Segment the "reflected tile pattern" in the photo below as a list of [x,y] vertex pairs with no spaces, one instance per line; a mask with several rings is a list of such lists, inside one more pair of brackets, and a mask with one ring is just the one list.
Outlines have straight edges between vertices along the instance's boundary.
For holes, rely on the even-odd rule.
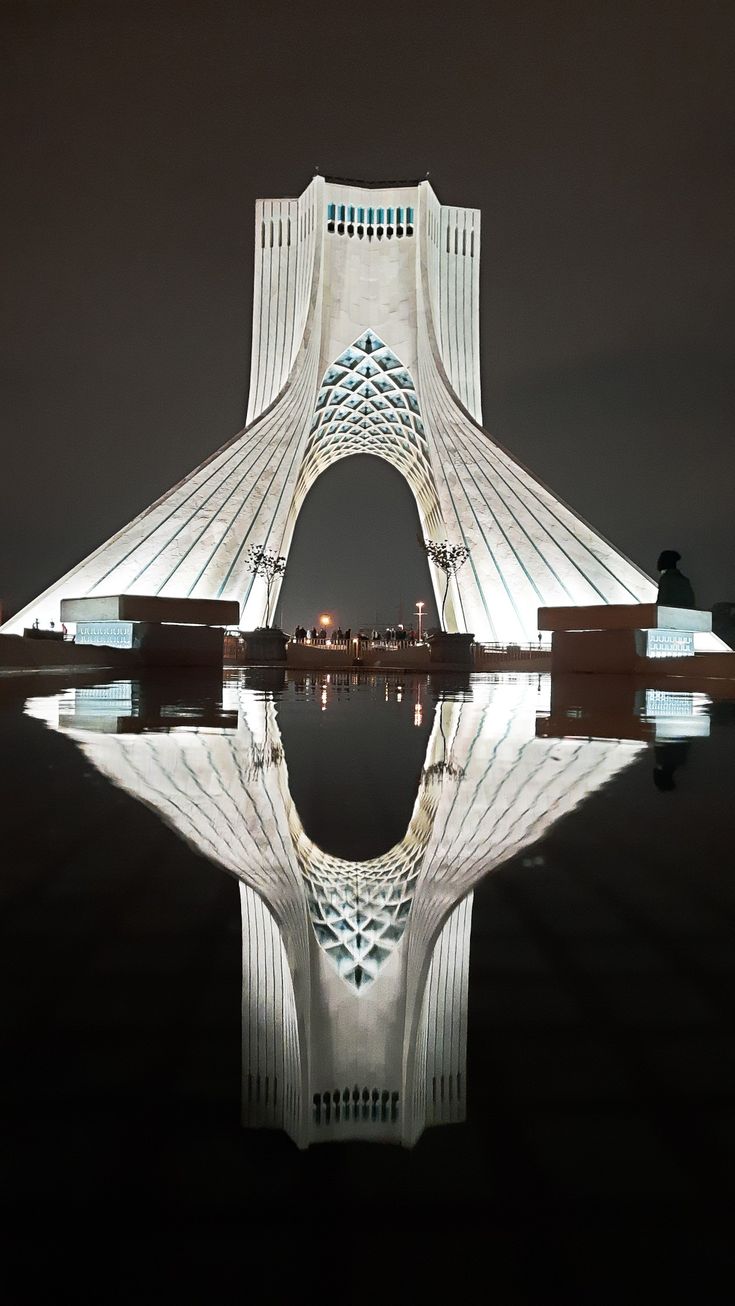
[[284,1129],[301,1148],[325,1140],[356,1138],[413,1145],[427,1125],[460,1122],[466,1114],[467,1004],[473,888],[485,875],[533,845],[557,822],[620,772],[655,738],[655,711],[662,707],[670,739],[674,717],[681,737],[704,730],[702,706],[691,694],[636,701],[628,693],[601,720],[601,704],[584,702],[585,688],[573,685],[550,687],[546,678],[474,677],[469,694],[438,699],[412,814],[402,841],[379,858],[354,863],[328,854],[308,838],[290,793],[288,767],[273,699],[239,684],[195,707],[146,702],[142,682],[123,682],[29,701],[25,710],[71,736],[98,771],[153,810],[196,850],[239,879],[242,924],[242,1095],[244,1124]]

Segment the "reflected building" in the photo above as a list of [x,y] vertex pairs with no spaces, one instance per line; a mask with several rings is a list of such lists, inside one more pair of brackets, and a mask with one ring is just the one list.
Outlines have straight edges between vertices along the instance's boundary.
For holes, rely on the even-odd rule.
[[220,708],[177,708],[168,715],[159,703],[150,729],[141,714],[141,686],[129,681],[29,701],[27,711],[71,736],[98,771],[153,810],[192,847],[238,879],[242,914],[242,1096],[244,1124],[284,1129],[301,1148],[325,1140],[360,1139],[413,1145],[426,1126],[463,1121],[466,1111],[467,1006],[473,890],[482,877],[528,848],[645,750],[643,739],[544,736],[536,718],[549,716],[548,681],[509,677],[473,681],[471,693],[433,703],[434,718],[410,821],[400,842],[380,856],[361,863],[334,857],[308,838],[290,793],[288,768],[273,698],[236,685]]

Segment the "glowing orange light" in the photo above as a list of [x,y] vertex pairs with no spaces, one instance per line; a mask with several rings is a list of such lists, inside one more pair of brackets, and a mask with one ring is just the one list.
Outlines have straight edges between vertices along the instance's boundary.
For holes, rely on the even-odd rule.
[[330,626],[332,623],[332,618],[327,614],[322,614],[319,619],[321,625],[324,627]]

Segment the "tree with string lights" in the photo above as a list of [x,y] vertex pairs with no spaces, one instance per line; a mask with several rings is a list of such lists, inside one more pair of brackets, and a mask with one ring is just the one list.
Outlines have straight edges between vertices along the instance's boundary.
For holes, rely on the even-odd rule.
[[446,631],[445,618],[445,608],[450,581],[470,557],[470,549],[463,545],[455,545],[445,541],[425,540],[419,535],[419,542],[431,562],[444,573],[446,578],[440,618],[442,629]]
[[251,546],[246,557],[246,565],[249,572],[255,576],[261,576],[266,582],[266,592],[265,628],[270,629],[269,617],[270,613],[271,593],[275,581],[284,574],[286,567],[286,558],[269,549],[263,544]]

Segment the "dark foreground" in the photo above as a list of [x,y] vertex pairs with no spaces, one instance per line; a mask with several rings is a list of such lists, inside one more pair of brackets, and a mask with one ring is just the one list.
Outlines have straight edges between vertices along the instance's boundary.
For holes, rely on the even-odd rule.
[[[297,1274],[301,1292],[391,1300],[428,1282],[454,1299],[511,1302],[732,1301],[733,1158],[735,1153],[735,854],[734,842],[735,715],[731,704],[713,705],[710,738],[693,741],[670,793],[652,783],[652,755],[646,752],[533,847],[533,856],[507,862],[476,889],[471,947],[468,1046],[469,1117],[467,1124],[426,1130],[415,1149],[337,1143],[299,1152],[284,1134],[240,1127],[240,920],[236,882],[190,849],[152,813],[98,774],[71,740],[23,714],[25,696],[59,692],[58,680],[0,684],[2,795],[3,800],[0,953],[4,1060],[2,1193],[8,1300],[59,1300],[91,1294],[98,1301],[237,1300],[262,1280],[269,1300],[290,1300],[289,1277]],[[470,1266],[482,1275],[471,1289]]]

